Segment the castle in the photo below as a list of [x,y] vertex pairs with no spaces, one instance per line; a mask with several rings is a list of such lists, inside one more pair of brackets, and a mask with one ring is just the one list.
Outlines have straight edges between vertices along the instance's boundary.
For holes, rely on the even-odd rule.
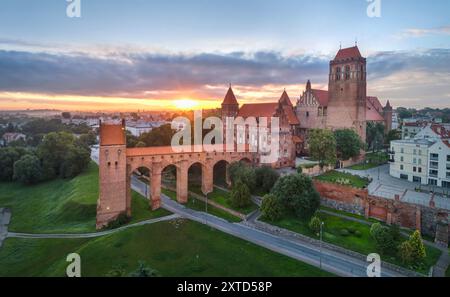
[[280,117],[280,132],[279,145],[280,149],[279,160],[271,165],[276,168],[289,167],[295,166],[295,156],[308,153],[308,134],[311,129],[329,129],[333,130],[347,128],[355,130],[364,143],[366,139],[366,128],[367,122],[378,122],[383,123],[387,132],[391,130],[393,109],[388,100],[384,107],[377,97],[367,96],[367,83],[366,60],[361,54],[357,46],[339,50],[334,59],[330,61],[328,90],[313,89],[309,80],[306,85],[306,89],[300,97],[294,107],[286,91],[283,92],[278,102],[246,104],[240,107],[231,87],[229,89],[222,103],[222,118],[229,117]]

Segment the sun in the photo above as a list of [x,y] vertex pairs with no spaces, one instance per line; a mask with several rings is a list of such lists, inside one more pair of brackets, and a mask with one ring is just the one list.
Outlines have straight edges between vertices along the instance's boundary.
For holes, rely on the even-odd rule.
[[176,99],[178,100],[174,100],[173,104],[176,108],[181,109],[191,109],[196,107],[200,104],[196,101],[191,99]]

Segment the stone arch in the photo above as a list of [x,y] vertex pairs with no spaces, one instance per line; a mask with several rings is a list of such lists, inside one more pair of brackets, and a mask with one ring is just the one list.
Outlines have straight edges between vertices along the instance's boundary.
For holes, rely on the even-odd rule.
[[213,184],[216,184],[220,186],[225,186],[229,187],[231,185],[230,176],[229,178],[228,168],[231,163],[230,160],[224,159],[219,159],[221,160],[217,160],[213,165],[212,163],[213,175]]

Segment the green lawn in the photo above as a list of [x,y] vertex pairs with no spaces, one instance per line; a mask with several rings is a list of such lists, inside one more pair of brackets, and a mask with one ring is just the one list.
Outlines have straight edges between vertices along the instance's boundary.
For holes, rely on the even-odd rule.
[[[54,233],[59,232],[70,233],[74,232],[78,233],[95,231],[96,204],[98,197],[98,168],[95,163],[91,163],[87,171],[72,179],[65,180],[59,179],[31,186],[27,186],[17,183],[0,183],[0,206],[12,209],[12,218],[9,227],[9,231],[32,233]],[[133,191],[132,196],[132,223],[169,214],[166,210],[150,211],[147,201]]]
[[349,217],[355,218],[361,220],[367,221],[369,223],[377,223],[381,221],[371,218],[366,219],[365,216],[360,215],[347,212],[324,206],[320,206],[321,211],[322,210],[325,210],[331,212]]
[[374,168],[380,166],[379,164],[373,163],[363,163],[365,164],[360,164],[354,165],[350,167],[347,169],[356,170],[362,171]]
[[[246,215],[256,210],[258,208],[253,202],[250,206],[243,208],[238,208],[231,205],[229,201],[229,197],[230,193],[215,187],[212,193],[208,194],[208,199],[210,199],[215,202],[225,207]],[[201,187],[197,185],[189,185],[189,190],[199,195],[203,195],[202,190],[201,192]]]
[[303,276],[331,276],[330,274],[304,263],[276,253],[200,224],[190,221],[180,219],[167,222],[162,222],[151,225],[137,227],[99,238],[87,239],[7,239],[0,251],[0,276],[64,276],[67,263],[66,258],[69,253],[77,252],[81,257],[81,270],[82,276],[104,276],[114,268],[121,267],[127,274],[137,268],[138,261],[143,260],[149,266],[159,271],[162,276],[195,277],[209,276],[236,277]]
[[352,186],[358,188],[364,188],[368,186],[369,182],[368,178],[364,178],[359,176],[341,172],[335,171],[333,170],[316,177],[314,179],[327,182],[343,184],[339,181],[345,181],[350,186]]
[[349,169],[356,170],[366,170],[380,166],[387,163],[389,158],[389,154],[382,152],[369,152],[371,153],[366,153],[365,157],[365,161],[363,164],[359,164],[349,167]]
[[[208,205],[208,213],[224,219],[230,222],[239,222],[242,220],[241,219],[223,210],[217,208],[210,205]],[[188,208],[199,211],[205,212],[206,210],[206,203],[195,198],[191,196],[189,196],[188,203],[184,205]],[[176,192],[166,189],[162,189],[162,193],[166,195],[172,199],[172,200],[176,201]]]
[[[366,255],[377,252],[375,243],[370,234],[370,226],[365,224],[348,220],[334,216],[322,213],[318,214],[325,223],[323,237],[323,241]],[[308,223],[292,216],[291,217],[287,217],[277,222],[267,222],[277,226],[318,239],[318,235],[312,233],[308,226]],[[417,271],[427,274],[430,267],[436,263],[441,253],[438,249],[432,247],[426,246],[427,256],[423,267]],[[388,262],[401,266],[404,266],[397,257],[389,256],[382,256],[382,260]],[[351,233],[346,236],[340,234],[344,228]],[[355,234],[359,230],[360,235]]]

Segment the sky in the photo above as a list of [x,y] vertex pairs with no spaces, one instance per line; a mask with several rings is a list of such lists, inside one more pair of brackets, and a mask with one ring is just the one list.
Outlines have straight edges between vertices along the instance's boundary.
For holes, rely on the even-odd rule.
[[450,0],[371,0],[381,2],[380,17],[368,17],[368,0],[134,0],[81,0],[81,18],[69,18],[66,13],[69,2],[65,0],[0,0],[0,110],[18,109],[111,110],[164,110],[185,107],[219,107],[230,83],[240,103],[275,101],[285,88],[294,104],[305,88],[306,81],[310,79],[314,88],[327,89],[329,62],[341,47],[351,47],[357,43],[368,64],[368,95],[378,96],[383,103],[389,100],[394,106],[417,107],[450,107]]

